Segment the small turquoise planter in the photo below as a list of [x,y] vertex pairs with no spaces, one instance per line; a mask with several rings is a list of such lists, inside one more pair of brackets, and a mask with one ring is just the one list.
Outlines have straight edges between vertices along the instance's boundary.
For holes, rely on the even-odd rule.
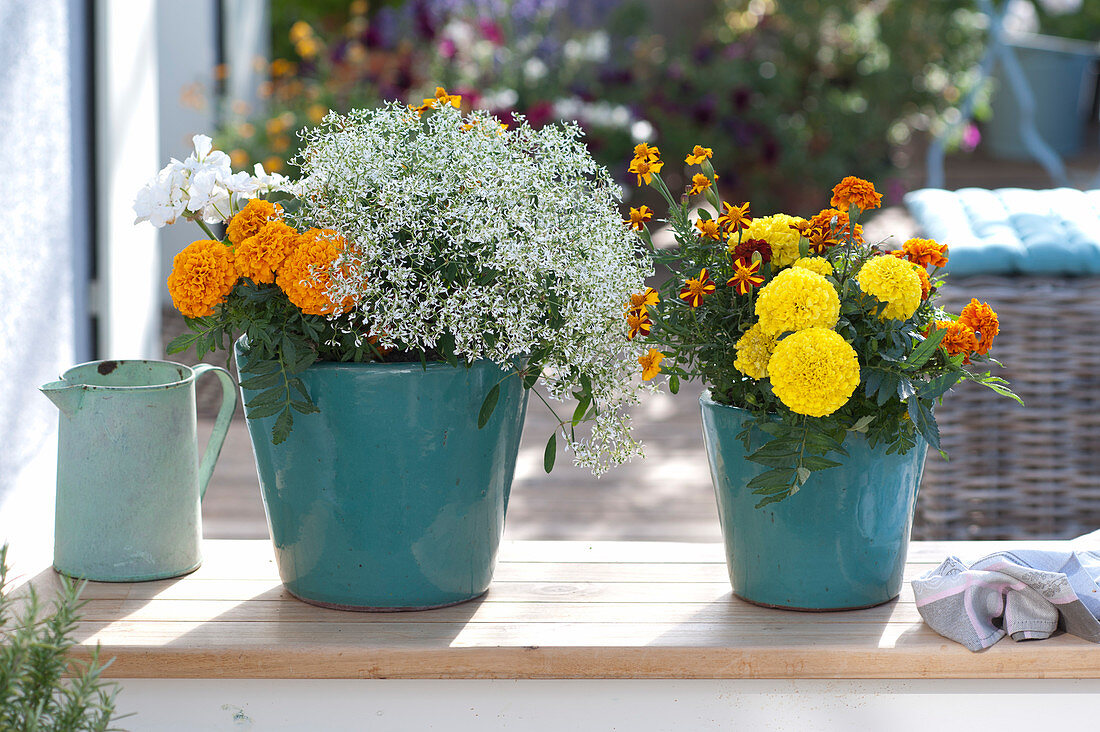
[[[886,444],[871,449],[862,435],[852,432],[843,445],[849,456],[833,457],[844,464],[813,475],[796,495],[758,510],[759,497],[746,488],[748,482],[767,468],[748,461],[739,434],[751,416],[746,410],[714,403],[706,392],[700,397],[704,436],[725,544],[727,562],[733,593],[750,602],[771,607],[815,611],[854,609],[874,606],[895,598],[900,591],[916,498],[928,445],[922,441],[905,455],[886,455]],[[757,447],[767,435],[753,435]]]
[[[270,444],[274,417],[247,420],[281,580],[292,594],[307,602],[328,607],[369,611],[426,609],[459,603],[483,595],[490,583],[502,532],[528,397],[519,378],[484,360],[468,368],[432,363],[365,364],[317,363],[300,375],[320,413],[295,416],[293,430],[282,445]],[[485,394],[500,382],[500,397],[489,423],[479,431],[476,420]],[[238,364],[248,363],[238,342]],[[257,393],[242,389],[245,403]]]

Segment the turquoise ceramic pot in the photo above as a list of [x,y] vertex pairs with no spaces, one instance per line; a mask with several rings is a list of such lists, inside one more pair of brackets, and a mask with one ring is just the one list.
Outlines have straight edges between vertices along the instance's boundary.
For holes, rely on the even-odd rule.
[[[355,610],[412,610],[455,604],[482,595],[489,586],[500,541],[528,397],[517,375],[507,375],[490,362],[478,362],[468,369],[440,364],[361,364],[317,363],[301,376],[320,413],[295,416],[293,430],[283,444],[270,444],[274,418],[247,419],[281,580],[292,594],[312,604]],[[502,386],[498,403],[488,424],[479,431],[476,420],[484,397],[497,382]],[[238,363],[248,362],[238,342]],[[242,389],[245,403],[256,394]]]
[[[829,456],[843,465],[813,474],[797,495],[757,510],[759,498],[746,488],[748,482],[767,468],[748,461],[742,441],[736,438],[751,415],[744,410],[714,403],[706,392],[701,396],[703,431],[723,531],[729,575],[734,594],[753,603],[782,608],[817,611],[862,608],[884,603],[896,597],[900,591],[916,497],[928,446],[922,441],[905,455],[886,455],[886,444],[871,449],[861,434],[851,432],[844,445],[849,456]],[[753,438],[757,447],[767,435],[756,433]]]

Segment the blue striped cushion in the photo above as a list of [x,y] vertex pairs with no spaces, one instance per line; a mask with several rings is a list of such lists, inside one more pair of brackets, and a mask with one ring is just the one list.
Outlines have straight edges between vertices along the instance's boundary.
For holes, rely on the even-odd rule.
[[925,236],[949,247],[948,271],[959,276],[983,274],[1084,275],[1100,274],[1100,190],[1084,191],[1066,188],[1045,190],[968,188],[957,191],[926,189],[913,192],[905,196],[905,203]]

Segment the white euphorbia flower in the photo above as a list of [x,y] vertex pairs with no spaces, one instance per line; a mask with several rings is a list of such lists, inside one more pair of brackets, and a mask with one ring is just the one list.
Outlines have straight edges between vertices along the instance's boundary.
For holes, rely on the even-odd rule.
[[[563,431],[577,462],[599,473],[641,451],[630,437],[626,410],[643,392],[638,380],[640,348],[628,340],[623,308],[632,293],[643,291],[651,266],[617,209],[621,191],[589,155],[575,124],[534,129],[523,123],[506,132],[483,112],[465,116],[449,105],[420,117],[403,106],[392,105],[333,116],[303,137],[301,207],[286,217],[299,228],[335,229],[349,242],[330,285],[329,297],[337,303],[350,296],[356,303],[352,318],[358,334],[374,334],[382,346],[436,351],[443,337],[454,337],[454,353],[469,360],[490,359],[507,368],[514,358],[538,352],[543,356],[541,383],[552,398],[567,399],[587,381],[599,412],[588,434]],[[559,316],[551,325],[550,302],[556,302]]]

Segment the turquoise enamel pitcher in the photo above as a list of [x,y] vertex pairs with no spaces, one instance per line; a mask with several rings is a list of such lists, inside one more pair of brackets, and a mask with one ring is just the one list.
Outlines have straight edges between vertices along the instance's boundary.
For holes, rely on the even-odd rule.
[[[201,562],[200,546],[201,532],[200,504],[223,444],[236,403],[235,385],[227,370],[206,364],[190,367],[177,363],[147,360],[94,361],[72,367],[57,380],[39,388],[60,410],[55,531],[54,566],[63,575],[97,581],[142,581],[177,576],[195,570]],[[219,377],[223,391],[222,404],[201,462],[198,457],[196,426],[195,379],[210,371]]]

